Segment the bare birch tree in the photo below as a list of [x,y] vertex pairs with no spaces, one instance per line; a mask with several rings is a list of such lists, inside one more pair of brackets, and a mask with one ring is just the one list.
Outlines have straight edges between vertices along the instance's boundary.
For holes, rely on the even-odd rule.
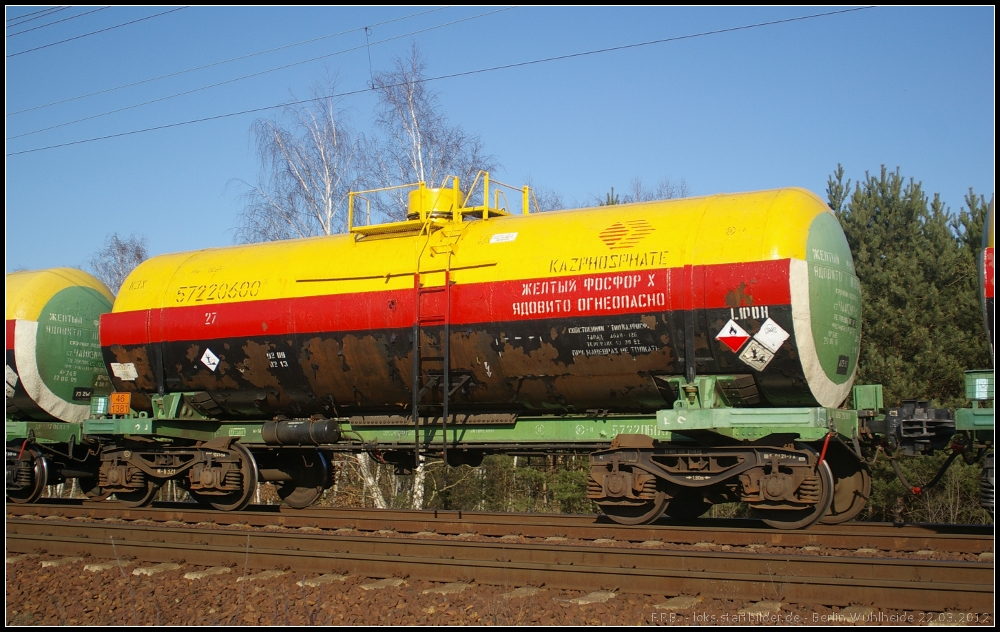
[[144,236],[138,236],[133,233],[124,239],[116,232],[107,236],[103,248],[95,253],[91,258],[88,266],[95,276],[105,284],[113,294],[117,294],[123,282],[133,269],[148,257],[148,238]]
[[557,210],[566,208],[562,195],[554,190],[543,186],[536,185],[533,178],[529,175],[525,180],[525,184],[529,186],[531,190],[533,198],[531,202],[533,209],[542,212]]
[[[365,181],[369,189],[421,181],[432,187],[441,187],[449,175],[458,176],[464,187],[469,187],[479,170],[494,171],[500,167],[497,158],[486,153],[480,136],[466,133],[461,126],[451,125],[439,105],[438,95],[427,87],[425,75],[426,63],[417,47],[414,43],[407,57],[396,58],[393,69],[375,74],[373,83],[378,99],[375,122],[377,134],[365,143]],[[373,201],[374,210],[386,219],[401,220],[405,216],[407,190],[389,192],[386,200]]]
[[256,142],[261,169],[257,185],[249,187],[236,233],[237,241],[249,243],[340,233],[346,229],[348,193],[356,181],[358,148],[343,111],[339,110],[333,96],[335,83],[327,81],[325,90],[315,89],[313,102],[286,107],[285,114],[290,120],[288,128],[276,120],[258,119],[252,125],[252,134]]
[[640,177],[634,177],[630,183],[629,191],[624,197],[621,203],[645,202],[686,197],[690,195],[690,190],[685,180],[681,179],[678,183],[666,178],[661,179],[654,188],[646,187]]
[[[481,139],[449,124],[439,105],[437,95],[425,87],[425,64],[415,44],[406,58],[396,59],[394,69],[375,75],[373,86],[378,99],[374,134],[366,140],[355,139],[342,112],[337,110],[333,98],[320,98],[307,105],[290,106],[285,112],[293,126],[284,128],[278,121],[263,119],[255,121],[252,129],[262,166],[257,186],[249,187],[237,231],[237,240],[248,243],[337,233],[346,230],[347,201],[350,188],[381,188],[424,180],[429,186],[441,186],[449,175],[457,175],[467,187],[479,170],[495,170],[499,165],[494,157],[485,153]],[[375,221],[405,219],[407,191],[401,190],[371,198]],[[363,454],[355,460],[367,494],[379,508],[387,505],[378,481],[382,466]],[[412,508],[423,508],[424,500],[425,463],[420,462],[414,472],[410,497]],[[329,82],[325,95],[334,94]]]
[[[448,176],[458,176],[463,186],[470,187],[478,171],[494,171],[500,167],[495,157],[486,153],[480,137],[465,132],[461,126],[451,125],[439,105],[438,95],[427,87],[425,75],[426,63],[415,43],[408,55],[395,60],[393,69],[375,74],[373,84],[378,97],[375,121],[376,133],[363,146],[365,182],[369,189],[422,181],[431,187],[443,187]],[[380,220],[401,220],[405,218],[408,191],[396,190],[372,199],[372,209]],[[414,469],[410,501],[413,509],[423,508],[427,464],[421,459]]]
[[[361,475],[365,493],[371,497],[374,507],[380,509],[386,509],[388,506],[379,484],[380,464],[372,460],[367,453],[363,452],[355,456],[357,467],[360,475]],[[374,465],[375,473],[371,472]]]

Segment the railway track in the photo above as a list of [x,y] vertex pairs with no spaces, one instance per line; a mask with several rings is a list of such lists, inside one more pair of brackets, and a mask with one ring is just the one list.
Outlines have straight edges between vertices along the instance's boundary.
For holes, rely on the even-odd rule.
[[[719,599],[778,599],[792,603],[838,606],[857,604],[926,611],[967,610],[993,612],[993,561],[858,557],[800,552],[775,552],[749,547],[743,550],[670,550],[661,545],[669,539],[713,537],[715,543],[741,535],[744,546],[768,531],[759,529],[653,525],[630,528],[596,523],[593,516],[478,514],[446,512],[388,512],[373,518],[371,511],[323,510],[289,513],[275,509],[225,514],[175,506],[138,509],[66,504],[7,508],[7,554],[41,552],[56,555],[114,559],[122,556],[149,562],[171,562],[252,569],[290,568],[300,572],[363,574],[370,577],[406,576],[429,581],[474,581],[481,584],[530,585],[577,590],[613,589],[628,593],[700,596]],[[933,527],[915,526],[897,527],[861,525],[856,538],[888,537],[894,528],[906,533],[895,538],[935,543]],[[992,534],[945,534],[940,542],[967,545],[966,551],[992,545]],[[851,528],[822,529],[844,539]],[[381,524],[365,535],[363,519]],[[586,539],[579,535],[599,536],[581,544],[564,538]],[[492,528],[498,535],[506,525],[508,534],[483,537]],[[513,517],[521,536],[509,533]],[[285,528],[255,529],[268,524]],[[770,532],[785,538],[794,534]]]
[[241,512],[221,512],[191,503],[156,503],[151,507],[134,509],[109,501],[98,503],[67,499],[52,503],[7,506],[8,517],[34,516],[52,518],[166,522],[179,522],[189,524],[243,525],[251,527],[316,528],[324,531],[353,530],[363,534],[389,530],[397,534],[475,535],[490,538],[519,535],[524,538],[563,538],[582,541],[609,540],[624,544],[660,541],[667,545],[698,545],[702,546],[806,548],[810,550],[900,552],[930,551],[976,555],[994,550],[993,528],[987,525],[940,525],[873,523],[849,523],[832,526],[816,525],[807,530],[793,531],[771,529],[754,520],[699,520],[687,523],[665,522],[643,526],[622,526],[595,515],[529,514],[427,510],[381,510],[338,508],[318,508],[295,510],[273,505],[252,506]]

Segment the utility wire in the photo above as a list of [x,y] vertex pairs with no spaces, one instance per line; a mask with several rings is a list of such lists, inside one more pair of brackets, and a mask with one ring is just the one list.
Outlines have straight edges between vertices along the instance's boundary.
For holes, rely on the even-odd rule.
[[50,8],[32,12],[16,17],[7,19],[6,22],[12,22],[20,20],[29,16],[36,16],[24,20],[14,24],[7,25],[5,28],[11,28],[27,22],[46,17],[58,12],[71,8],[69,5],[61,5],[60,6],[50,7]]
[[388,20],[365,27],[358,27],[336,33],[252,53],[158,76],[89,93],[27,108],[6,114],[6,116],[13,116],[19,114],[110,92],[192,72],[245,59],[342,35],[367,28],[372,28],[438,11],[450,7],[439,7],[432,9]]
[[10,58],[43,49],[79,39],[147,20],[188,8],[188,5],[163,12],[106,28],[55,42],[5,56]]
[[[93,115],[4,138],[8,141],[67,126],[171,99],[263,75],[323,59],[366,48],[369,44],[364,44],[309,59],[254,73],[177,93]],[[513,6],[469,17],[391,37],[371,43],[377,45],[412,36],[425,32],[492,15],[513,8]]]
[[109,5],[66,18],[42,25],[23,30],[18,32],[5,35],[5,37],[11,37],[36,30],[81,17],[110,8],[112,7]]
[[[750,29],[842,14],[876,8],[874,5],[859,7],[721,29],[612,47],[562,55],[438,76],[419,80],[423,83],[545,63],[634,48]],[[227,118],[335,98],[352,96],[372,91],[368,87],[326,96],[289,102],[162,125],[37,148],[8,153],[7,157],[121,137]],[[404,86],[406,82],[384,86],[388,88]]]

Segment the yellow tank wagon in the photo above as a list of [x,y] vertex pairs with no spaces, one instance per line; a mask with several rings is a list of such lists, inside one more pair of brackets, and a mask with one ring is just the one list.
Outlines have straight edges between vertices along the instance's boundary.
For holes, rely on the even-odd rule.
[[590,409],[651,414],[679,398],[670,376],[729,375],[733,403],[756,406],[838,406],[851,391],[859,349],[860,291],[848,245],[834,215],[817,196],[799,188],[508,216],[499,209],[465,208],[457,189],[417,189],[411,197],[411,221],[353,229],[351,234],[213,249],[154,257],[140,265],[124,283],[112,312],[102,320],[101,342],[116,390],[135,392],[135,403],[157,392],[205,392],[216,416],[239,418],[312,415],[360,416],[409,414],[415,384],[422,388],[442,373],[441,352],[446,325],[450,385],[461,384],[450,400],[453,413],[578,413]]

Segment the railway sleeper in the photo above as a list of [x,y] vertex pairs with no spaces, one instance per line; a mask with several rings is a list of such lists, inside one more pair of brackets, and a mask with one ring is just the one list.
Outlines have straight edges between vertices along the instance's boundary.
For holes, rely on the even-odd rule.
[[[776,528],[802,528],[820,520],[830,511],[834,496],[835,481],[829,461],[821,462],[819,453],[811,445],[795,443],[778,446],[748,445],[704,447],[658,442],[645,435],[619,435],[609,449],[591,453],[587,494],[612,520],[625,524],[650,523],[664,513],[674,518],[685,519],[695,518],[706,512],[714,503],[736,501],[746,503],[755,515]],[[844,456],[837,450],[837,460]]]

